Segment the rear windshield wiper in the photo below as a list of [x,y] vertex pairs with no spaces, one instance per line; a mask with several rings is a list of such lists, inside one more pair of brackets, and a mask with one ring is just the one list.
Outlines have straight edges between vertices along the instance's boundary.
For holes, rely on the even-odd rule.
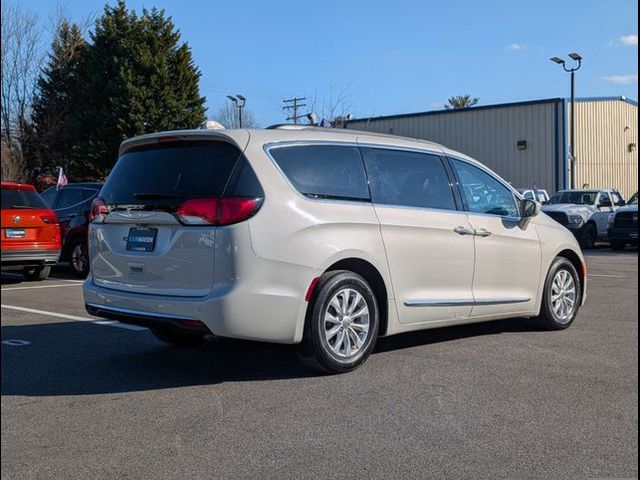
[[133,193],[133,197],[139,200],[147,200],[170,199],[181,199],[185,197],[184,195],[175,194],[167,193]]

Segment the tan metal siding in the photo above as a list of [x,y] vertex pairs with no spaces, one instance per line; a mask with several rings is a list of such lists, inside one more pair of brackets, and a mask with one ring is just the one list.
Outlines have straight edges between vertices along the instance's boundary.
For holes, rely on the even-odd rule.
[[[576,187],[579,188],[586,184],[593,188],[617,188],[628,198],[638,190],[638,155],[637,148],[638,126],[637,106],[621,100],[611,101],[585,101],[576,103]],[[629,144],[634,144],[637,146],[629,152]]]
[[[471,156],[482,162],[517,187],[531,187],[534,183],[552,192],[556,191],[557,166],[557,155],[556,148],[561,149],[556,137],[556,103],[549,102],[498,108],[447,112],[425,115],[352,121],[348,124],[348,128],[395,134],[434,141]],[[515,143],[520,140],[527,140],[527,150],[519,151]]]

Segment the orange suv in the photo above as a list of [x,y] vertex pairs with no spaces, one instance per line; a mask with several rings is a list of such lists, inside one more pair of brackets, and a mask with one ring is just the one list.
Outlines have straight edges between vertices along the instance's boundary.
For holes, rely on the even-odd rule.
[[32,185],[8,182],[1,182],[1,265],[2,271],[9,270],[22,271],[27,280],[43,280],[48,277],[51,265],[56,264],[60,256],[61,244],[61,237],[59,221],[55,213],[48,207]]

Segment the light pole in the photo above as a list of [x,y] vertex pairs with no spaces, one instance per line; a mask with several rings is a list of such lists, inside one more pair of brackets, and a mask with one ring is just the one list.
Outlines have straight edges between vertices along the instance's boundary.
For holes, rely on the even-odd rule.
[[243,109],[246,102],[246,98],[242,95],[238,94],[234,96],[232,95],[227,95],[227,98],[233,102],[235,106],[238,110],[238,124],[239,128],[243,128]]
[[572,68],[567,68],[565,60],[559,57],[554,57],[549,60],[562,66],[566,72],[570,73],[571,83],[571,120],[570,143],[569,150],[571,165],[571,173],[570,186],[573,190],[575,187],[576,172],[575,171],[576,164],[575,145],[575,127],[576,123],[575,106],[575,72],[581,68],[582,58],[578,53],[569,53],[569,57],[578,64]]

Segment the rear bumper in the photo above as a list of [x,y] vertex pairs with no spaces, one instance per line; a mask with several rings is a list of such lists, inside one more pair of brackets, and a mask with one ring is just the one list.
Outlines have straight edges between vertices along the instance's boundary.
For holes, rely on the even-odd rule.
[[136,311],[87,303],[85,307],[87,311],[91,315],[118,321],[129,324],[141,326],[146,328],[168,330],[183,333],[197,333],[206,334],[210,332],[203,322],[195,322],[191,319],[182,318],[175,316],[158,315],[158,314],[147,312]]
[[36,266],[53,265],[58,262],[60,255],[60,250],[1,250],[1,263],[2,267]]

